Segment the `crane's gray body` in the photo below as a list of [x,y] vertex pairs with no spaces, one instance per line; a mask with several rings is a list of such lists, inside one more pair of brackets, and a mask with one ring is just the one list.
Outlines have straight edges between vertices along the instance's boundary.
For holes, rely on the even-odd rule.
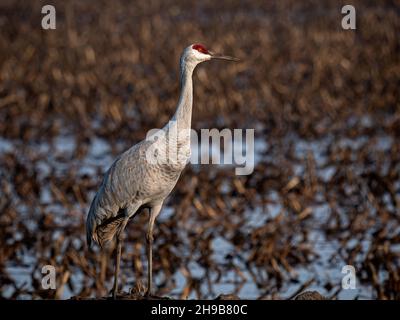
[[[160,161],[160,163],[153,163],[146,158],[146,154],[149,149],[159,145],[158,150],[163,150],[166,140],[162,141],[155,141],[145,140],[137,144],[118,157],[106,173],[103,179],[101,186],[96,195],[91,205],[88,216],[87,223],[87,237],[89,246],[92,239],[102,245],[114,235],[114,232],[104,234],[99,226],[104,226],[103,222],[113,221],[112,218],[128,216],[131,217],[143,208],[152,208],[160,206],[175,186],[182,171],[186,163],[179,163],[171,164]],[[191,154],[183,156],[188,158]]]
[[[164,134],[156,140],[148,139],[142,141],[132,147],[116,159],[104,176],[101,186],[92,202],[87,218],[86,228],[87,232],[87,240],[90,247],[93,240],[102,246],[108,241],[112,239],[124,217],[131,217],[144,208],[155,209],[158,216],[163,202],[173,189],[181,173],[190,157],[190,133],[193,95],[192,80],[192,74],[197,62],[186,57],[184,52],[181,61],[181,94],[175,115],[163,129]],[[172,162],[165,158],[170,146],[176,146],[176,155]],[[149,161],[148,152],[156,150],[160,159]]]

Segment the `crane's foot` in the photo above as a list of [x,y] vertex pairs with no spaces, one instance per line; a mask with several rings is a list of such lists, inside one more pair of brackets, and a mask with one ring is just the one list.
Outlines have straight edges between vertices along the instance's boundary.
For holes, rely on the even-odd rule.
[[113,288],[110,293],[111,293],[111,296],[113,300],[116,300],[117,298],[117,290]]
[[152,297],[152,295],[151,291],[147,290],[145,294],[144,295],[145,299],[146,297],[147,299]]

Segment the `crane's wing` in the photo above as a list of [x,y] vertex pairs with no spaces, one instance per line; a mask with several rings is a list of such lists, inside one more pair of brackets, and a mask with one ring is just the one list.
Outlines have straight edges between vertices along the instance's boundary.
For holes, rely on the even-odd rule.
[[117,224],[121,217],[120,211],[125,208],[137,198],[140,192],[141,183],[148,169],[149,165],[146,160],[146,151],[152,142],[146,140],[137,144],[128,150],[116,159],[104,176],[102,183],[92,202],[88,213],[86,225],[87,237],[87,241],[90,248],[92,240],[99,243],[110,235],[116,233],[110,232]]

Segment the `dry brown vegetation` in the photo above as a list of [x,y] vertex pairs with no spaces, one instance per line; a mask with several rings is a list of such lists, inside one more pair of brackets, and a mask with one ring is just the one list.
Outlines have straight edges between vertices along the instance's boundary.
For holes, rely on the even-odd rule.
[[[200,66],[195,73],[194,128],[256,128],[257,146],[263,145],[253,175],[236,177],[233,170],[212,166],[188,167],[168,203],[169,207],[156,224],[154,265],[159,296],[210,298],[230,291],[242,297],[285,298],[295,295],[297,288],[313,286],[332,297],[340,297],[340,270],[345,263],[355,265],[359,289],[354,296],[361,298],[400,299],[400,281],[400,1],[352,1],[357,10],[357,31],[344,31],[341,27],[341,1],[163,1],[52,1],[57,10],[57,30],[45,31],[40,28],[42,1],[2,1],[0,6],[0,296],[11,298],[58,298],[76,295],[83,297],[107,294],[101,279],[111,279],[113,261],[95,252],[88,252],[84,242],[84,221],[88,206],[105,170],[115,156],[145,136],[147,130],[164,125],[173,113],[178,95],[178,60],[182,49],[191,43],[202,42],[211,48],[244,59],[239,64],[209,63]],[[136,293],[143,292],[146,215],[141,215],[129,224],[123,256],[123,282]],[[40,290],[41,267],[47,264],[57,265],[58,290]]]

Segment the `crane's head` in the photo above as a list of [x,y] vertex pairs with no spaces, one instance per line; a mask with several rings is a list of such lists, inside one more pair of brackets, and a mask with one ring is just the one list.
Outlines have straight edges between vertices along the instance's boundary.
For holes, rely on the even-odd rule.
[[198,44],[193,44],[186,48],[183,53],[181,57],[181,64],[189,64],[194,67],[199,63],[213,59],[216,59],[232,61],[239,61],[239,59],[232,57],[215,53],[209,50],[203,45],[196,43]]

